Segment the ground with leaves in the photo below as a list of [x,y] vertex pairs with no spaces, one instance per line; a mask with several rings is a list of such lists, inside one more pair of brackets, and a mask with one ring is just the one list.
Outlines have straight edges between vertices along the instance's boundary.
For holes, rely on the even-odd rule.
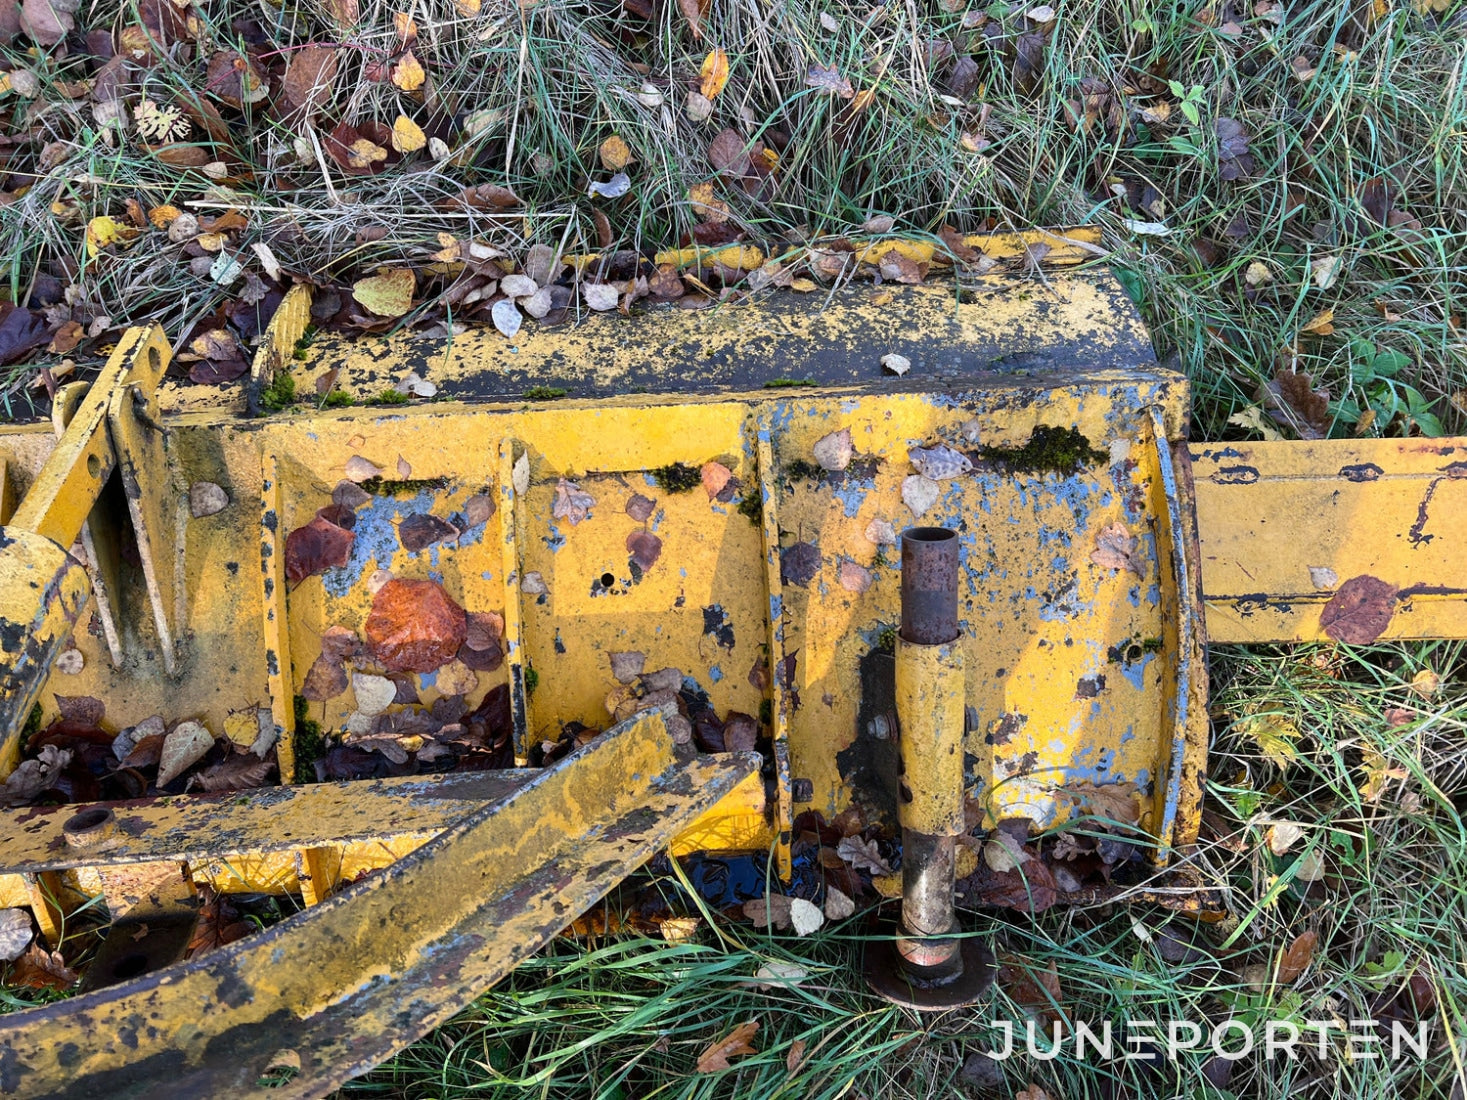
[[[95,368],[125,324],[161,319],[197,385],[235,385],[264,322],[291,282],[317,286],[318,322],[353,330],[551,323],[593,310],[831,286],[854,275],[908,283],[934,275],[901,260],[856,268],[853,241],[923,235],[960,266],[980,263],[954,243],[961,232],[1083,223],[1103,228],[1105,256],[1151,321],[1160,354],[1194,380],[1199,438],[1432,434],[1462,431],[1467,404],[1463,308],[1467,20],[1453,0],[1212,0],[1167,7],[1116,0],[1083,5],[622,0],[402,0],[260,4],[27,0],[0,6],[0,253],[9,261],[0,303],[0,416],[35,416],[57,380]],[[684,907],[649,938],[565,941],[533,960],[469,1012],[349,1090],[352,1095],[917,1097],[1460,1096],[1467,891],[1461,645],[1216,651],[1203,859],[1229,892],[1230,922],[1197,926],[1156,907],[1043,907],[1032,889],[968,919],[994,937],[1002,966],[993,1007],[924,1024],[865,995],[857,968],[888,856],[869,838],[844,836],[831,852],[838,895],[863,904],[795,912],[693,912],[674,867],[657,887]],[[988,1019],[1098,1020],[1139,1009],[1157,1019],[1429,1020],[1435,1030],[1426,1062],[1331,1059],[1222,1063],[1203,1055],[1174,1064],[987,1061]],[[1001,833],[983,843],[974,875],[1063,878],[1083,842],[1050,837],[1042,851]],[[55,996],[73,980],[67,962],[16,937],[3,1003]],[[258,769],[263,757],[187,736],[159,729],[139,781],[154,784],[168,738],[206,751],[169,783],[187,784],[230,762]],[[50,756],[110,753],[83,716]],[[758,249],[722,260],[664,255],[690,245]],[[607,258],[585,278],[560,260],[593,251]],[[1095,551],[1123,569],[1130,551],[1122,534]],[[246,922],[218,906],[220,942]],[[802,266],[766,265],[794,249]]]

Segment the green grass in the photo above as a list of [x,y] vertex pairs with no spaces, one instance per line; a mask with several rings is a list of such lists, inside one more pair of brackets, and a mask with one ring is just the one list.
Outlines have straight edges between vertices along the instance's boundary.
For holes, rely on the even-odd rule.
[[[875,935],[864,913],[805,940],[718,918],[691,944],[632,937],[556,941],[448,1025],[343,1091],[345,1096],[440,1097],[914,1097],[986,1095],[962,1069],[969,1056],[1000,1047],[993,1020],[1013,1021],[1022,1048],[1002,1064],[996,1096],[1010,1097],[1032,1082],[1066,1100],[1128,1096],[1370,1098],[1448,1096],[1459,1071],[1443,1034],[1461,1036],[1467,993],[1467,837],[1459,807],[1467,776],[1463,645],[1453,643],[1344,652],[1328,645],[1229,651],[1214,655],[1213,748],[1199,861],[1226,888],[1230,919],[1207,925],[1146,905],[1051,909],[1035,918],[970,911],[965,926],[991,939],[1008,969],[984,1006],[922,1019],[870,997],[861,978],[862,951]],[[1054,1061],[1039,1061],[1022,1050],[1025,1021],[1045,1012],[1066,1021],[1115,1022],[1119,1051],[1124,1019],[1259,1021],[1325,1021],[1328,1057],[1270,1061],[1254,1054],[1235,1061],[1225,1090],[1209,1084],[1212,1052],[1182,1053],[1174,1063],[1078,1061],[1069,1043]],[[1345,1020],[1383,1018],[1382,1003],[1400,995],[1414,974],[1433,1002],[1428,1059],[1350,1061],[1344,1057]],[[1284,767],[1268,761],[1243,731],[1245,712],[1280,714],[1304,732]],[[759,1022],[751,1054],[721,1073],[699,1074],[695,1064],[705,1048],[747,1019]],[[1306,930],[1320,935],[1310,965],[1292,982],[1271,980],[1281,952]],[[750,986],[759,967],[772,961],[798,966],[807,977],[769,990]],[[1288,874],[1315,845],[1324,853],[1325,878],[1311,888]],[[1282,856],[1271,855],[1265,836],[1279,820],[1296,823],[1303,837]],[[1407,686],[1421,668],[1432,668],[1448,685],[1426,700]],[[1366,758],[1398,775],[1364,796]],[[793,1075],[785,1061],[797,1039],[812,1053]],[[1411,708],[1411,721],[1392,727],[1381,717],[1389,708]],[[1057,997],[1045,996],[1034,976],[1053,967]],[[1400,1018],[1409,1029],[1422,1014],[1411,1009]]]

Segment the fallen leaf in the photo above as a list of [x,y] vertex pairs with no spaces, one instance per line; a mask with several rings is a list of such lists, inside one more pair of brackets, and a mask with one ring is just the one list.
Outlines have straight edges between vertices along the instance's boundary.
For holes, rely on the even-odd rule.
[[[393,123],[391,133],[391,143],[393,148],[400,153],[414,152],[423,149],[427,143],[426,134],[416,121],[404,115],[398,115]],[[278,274],[272,277],[279,278]]]
[[1319,935],[1313,931],[1306,931],[1298,936],[1280,955],[1276,972],[1277,982],[1286,985],[1291,984],[1299,978],[1312,962]]
[[796,934],[801,937],[810,935],[823,926],[825,918],[820,908],[811,902],[801,898],[791,898],[789,912],[791,924]]
[[618,135],[612,135],[603,141],[598,149],[598,156],[604,168],[611,172],[619,172],[626,168],[634,158],[631,150],[627,143]]
[[696,1067],[698,1073],[711,1073],[731,1069],[729,1059],[741,1055],[757,1053],[757,1049],[752,1045],[752,1040],[758,1028],[758,1022],[752,1020],[741,1024],[728,1034],[705,1049],[698,1059]]
[[0,799],[8,807],[27,805],[52,786],[71,762],[74,751],[53,745],[44,745],[37,756],[23,760],[6,779]]
[[1139,791],[1134,783],[1120,782],[1097,785],[1086,782],[1070,784],[1060,788],[1059,792],[1074,801],[1091,815],[1121,824],[1135,825],[1139,823],[1141,810]]
[[1003,830],[998,830],[982,847],[983,862],[993,871],[1002,874],[1014,871],[1033,858],[1015,838]]
[[834,67],[809,66],[805,81],[806,86],[846,99],[851,99],[855,93],[849,79],[845,77]]
[[1255,287],[1265,285],[1273,281],[1273,273],[1267,264],[1261,261],[1252,261],[1245,270],[1245,281],[1248,286]]
[[694,123],[700,123],[708,120],[713,112],[713,105],[710,99],[696,90],[690,90],[685,101],[684,111],[687,118]]
[[823,558],[818,546],[812,542],[802,541],[781,549],[781,582],[786,585],[793,585],[804,588],[819,574]]
[[749,984],[758,990],[769,991],[800,984],[809,977],[808,971],[802,966],[796,963],[779,960],[771,960],[758,968]]
[[456,658],[438,669],[434,685],[440,693],[446,696],[470,694],[478,685],[477,674],[461,660]]
[[500,280],[499,288],[502,293],[511,298],[522,298],[532,296],[540,289],[534,280],[523,274],[510,274]]
[[395,701],[397,690],[395,682],[386,677],[362,673],[354,673],[351,679],[356,711],[367,716],[374,716],[382,713]]
[[77,321],[69,320],[62,324],[53,335],[47,346],[47,352],[64,355],[74,350],[81,341],[85,334],[83,327]]
[[824,912],[826,918],[832,921],[844,920],[855,913],[855,903],[851,898],[834,887],[827,885]]
[[85,241],[88,255],[94,257],[110,246],[115,245],[125,247],[135,242],[141,231],[105,215],[92,218],[88,223],[85,233]]
[[638,522],[646,522],[651,516],[655,508],[655,500],[639,493],[634,493],[628,500],[625,508],[626,514]]
[[1251,174],[1254,168],[1254,162],[1249,151],[1249,140],[1246,130],[1241,123],[1231,118],[1219,117],[1214,121],[1214,130],[1219,149],[1219,176],[1225,181],[1232,181]]
[[1324,256],[1311,261],[1310,265],[1312,278],[1316,286],[1322,290],[1327,290],[1334,285],[1342,262],[1340,256]]
[[332,46],[308,44],[288,54],[282,88],[287,105],[307,119],[316,114],[331,97],[338,65],[338,50]]
[[631,181],[629,175],[624,172],[617,172],[607,182],[591,181],[588,186],[588,194],[594,197],[598,196],[611,199],[618,198],[628,193],[631,187]]
[[723,494],[733,477],[731,470],[719,462],[711,461],[704,464],[700,469],[700,477],[702,485],[710,501],[721,499]]
[[658,559],[662,548],[662,540],[656,535],[646,530],[634,530],[626,536],[626,546],[631,562],[644,573],[652,568]]
[[1331,308],[1326,308],[1318,313],[1308,322],[1300,328],[1301,334],[1324,336],[1332,334],[1335,330],[1333,322],[1335,311]]
[[813,447],[813,454],[817,464],[827,471],[840,471],[849,466],[854,454],[854,449],[850,428],[844,428],[828,434],[815,443]]
[[159,761],[156,785],[161,788],[167,785],[204,757],[214,745],[214,736],[198,721],[186,721],[181,723],[165,736]]
[[374,275],[360,280],[353,284],[352,295],[355,300],[369,311],[382,317],[393,318],[399,317],[411,310],[416,281],[414,273],[408,268],[385,268]]
[[881,855],[876,841],[863,839],[858,836],[846,836],[837,843],[837,855],[848,863],[856,870],[864,870],[880,876],[893,874],[891,867]]
[[735,130],[726,129],[719,132],[710,143],[707,154],[709,162],[717,172],[737,178],[745,176],[749,171],[750,162],[748,146],[743,137]]
[[19,26],[38,46],[49,47],[60,43],[76,26],[73,14],[79,7],[79,0],[23,0],[20,9]]
[[916,285],[921,283],[925,276],[925,267],[896,249],[891,249],[881,256],[878,263],[878,268],[883,279],[903,285]]
[[948,480],[970,472],[972,468],[971,460],[965,455],[946,445],[940,445],[930,448],[913,447],[908,450],[909,461],[921,476],[935,481]]
[[1298,757],[1297,743],[1303,737],[1296,725],[1281,715],[1273,713],[1250,715],[1240,723],[1241,732],[1252,740],[1262,754],[1278,767],[1285,768]]
[[903,478],[901,496],[904,503],[916,518],[920,519],[939,499],[941,488],[938,482],[920,475],[914,475]]
[[0,909],[0,961],[11,961],[23,954],[33,939],[33,935],[31,916],[28,910],[20,908]]
[[792,1075],[798,1071],[804,1063],[807,1044],[805,1039],[796,1039],[791,1044],[786,1059],[787,1072]]
[[842,559],[838,571],[838,581],[843,589],[858,594],[866,592],[873,582],[873,576],[870,570],[849,559]]
[[302,684],[301,695],[308,701],[323,702],[341,695],[347,688],[349,681],[346,671],[340,660],[323,652],[313,662]]
[[880,546],[895,546],[898,542],[898,537],[894,525],[888,521],[880,518],[871,520],[865,531],[865,536],[868,541]]
[[393,578],[376,593],[364,630],[366,644],[373,657],[389,672],[433,672],[451,660],[465,641],[467,625],[465,611],[434,581]]
[[1264,412],[1261,406],[1251,405],[1228,417],[1228,423],[1257,432],[1265,441],[1281,441],[1285,438],[1271,423],[1264,418]]
[[415,91],[422,87],[426,78],[426,71],[410,48],[399,59],[392,70],[390,79],[393,84],[405,91]]
[[491,312],[491,318],[497,330],[505,337],[512,338],[518,334],[522,325],[522,315],[513,302],[507,299],[502,299],[494,303]]
[[615,309],[619,302],[620,295],[616,288],[607,284],[581,283],[582,295],[588,307],[594,311],[603,312]]
[[705,57],[700,70],[700,82],[699,91],[701,95],[710,101],[716,98],[724,89],[728,81],[730,73],[728,55],[724,50],[716,48]]
[[1090,560],[1101,567],[1117,570],[1129,570],[1139,577],[1144,578],[1146,574],[1145,562],[1137,553],[1139,541],[1123,524],[1116,522],[1108,525],[1097,533],[1095,547],[1090,556]]
[[236,752],[222,761],[196,774],[189,780],[188,788],[210,792],[254,789],[265,785],[276,768],[275,759],[261,759],[251,752]]
[[777,929],[788,929],[791,923],[790,916],[791,898],[785,895],[770,893],[764,897],[751,899],[743,903],[742,912],[757,928],[773,927]]
[[1036,1083],[1031,1082],[1028,1087],[1020,1090],[1015,1095],[1013,1100],[1052,1100],[1049,1094]]
[[556,519],[565,519],[574,527],[588,518],[595,501],[591,495],[581,490],[576,483],[561,478],[558,482],[554,499],[552,503],[552,517]]
[[1372,643],[1383,634],[1393,618],[1398,591],[1396,587],[1370,575],[1360,575],[1344,582],[1321,611],[1320,626],[1331,639],[1349,644],[1362,645]]
[[1290,849],[1304,834],[1302,827],[1296,823],[1288,821],[1279,821],[1272,824],[1267,831],[1266,838],[1269,849],[1276,856],[1281,856],[1287,853]]
[[286,542],[286,576],[291,585],[297,585],[308,577],[322,573],[331,568],[343,567],[349,562],[354,533],[318,515],[308,524],[289,533]]
[[360,455],[352,455],[344,465],[344,471],[350,482],[358,484],[382,476],[384,470]]
[[1426,699],[1431,699],[1439,692],[1442,684],[1441,677],[1434,671],[1430,669],[1422,669],[1415,674],[1408,686],[1413,692]]
[[33,945],[12,964],[7,979],[9,984],[35,989],[63,991],[69,990],[79,979],[79,974],[67,967],[60,951],[47,952],[38,943]]
[[620,684],[630,684],[643,672],[645,665],[645,654],[639,651],[623,651],[609,654],[611,673]]

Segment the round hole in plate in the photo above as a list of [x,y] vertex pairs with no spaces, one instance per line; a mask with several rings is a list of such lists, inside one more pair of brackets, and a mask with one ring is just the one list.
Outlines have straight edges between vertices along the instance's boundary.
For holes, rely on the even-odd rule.
[[113,968],[113,975],[120,980],[126,980],[140,975],[147,971],[149,962],[148,956],[141,952],[134,952],[126,955],[119,959]]
[[100,807],[94,807],[75,814],[65,822],[63,828],[68,831],[81,832],[93,829],[103,824],[113,817],[113,811]]
[[88,473],[91,477],[96,478],[100,476],[101,468],[101,462],[97,455],[93,454],[89,454],[86,461]]
[[609,572],[604,572],[600,578],[600,583],[603,588],[611,588],[615,583],[615,578],[613,574]]

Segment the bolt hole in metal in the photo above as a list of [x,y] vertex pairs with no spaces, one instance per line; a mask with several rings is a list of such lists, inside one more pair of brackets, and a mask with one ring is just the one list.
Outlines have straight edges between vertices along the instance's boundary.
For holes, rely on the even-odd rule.
[[150,969],[150,959],[145,953],[131,953],[119,959],[113,968],[113,975],[118,980],[127,980],[141,975]]
[[608,589],[614,586],[615,582],[615,576],[610,572],[604,572],[600,578],[600,583],[602,587]]
[[99,458],[94,453],[87,456],[86,462],[88,473],[92,478],[96,478],[100,476],[101,468],[101,463]]

